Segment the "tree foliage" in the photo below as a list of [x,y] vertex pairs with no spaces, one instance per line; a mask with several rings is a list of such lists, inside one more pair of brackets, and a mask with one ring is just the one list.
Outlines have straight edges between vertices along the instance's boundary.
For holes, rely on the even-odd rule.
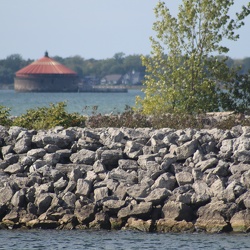
[[152,48],[151,55],[142,57],[143,64],[146,68],[145,85],[145,99],[138,98],[137,103],[141,105],[144,112],[148,114],[169,112],[196,113],[210,111],[217,111],[221,108],[228,110],[237,109],[237,105],[236,96],[238,99],[240,91],[237,89],[242,86],[236,83],[240,79],[236,70],[228,66],[226,57],[217,57],[226,53],[230,50],[221,44],[226,39],[236,41],[240,36],[235,32],[244,24],[243,20],[248,16],[250,12],[249,7],[243,6],[240,13],[236,13],[234,18],[229,16],[229,11],[235,0],[183,0],[179,8],[179,12],[177,18],[171,15],[169,10],[164,2],[160,1],[155,8],[156,21],[153,26],[153,30],[156,32],[157,38],[150,37]]

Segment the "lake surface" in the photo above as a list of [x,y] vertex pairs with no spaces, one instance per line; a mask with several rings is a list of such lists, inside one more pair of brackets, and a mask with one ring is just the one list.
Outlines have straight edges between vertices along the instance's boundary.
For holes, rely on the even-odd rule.
[[64,249],[75,250],[79,249],[102,250],[164,250],[177,250],[181,249],[186,250],[194,250],[198,249],[209,250],[243,250],[250,249],[250,235],[246,234],[193,234],[156,234],[144,233],[129,231],[83,231],[79,230],[69,231],[45,230],[14,230],[12,231],[0,230],[0,249],[17,250],[44,249],[49,250]]
[[126,105],[131,106],[135,106],[135,97],[138,95],[143,97],[143,92],[139,90],[128,90],[128,93],[86,93],[82,92],[68,93],[17,93],[13,90],[0,90],[0,105],[5,106],[11,109],[11,115],[16,116],[23,114],[29,109],[31,108],[49,106],[50,103],[66,102],[67,106],[67,111],[71,113],[73,112],[77,112],[83,115],[86,114],[91,114],[94,106],[98,107],[97,112],[104,114],[108,114],[112,112],[124,112]]

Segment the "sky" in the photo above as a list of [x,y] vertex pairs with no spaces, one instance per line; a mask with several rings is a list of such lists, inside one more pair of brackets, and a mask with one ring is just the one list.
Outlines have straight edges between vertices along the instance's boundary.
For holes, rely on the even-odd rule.
[[[86,59],[104,59],[113,57],[115,53],[123,52],[126,55],[141,54],[146,55],[150,54],[151,48],[149,37],[153,35],[152,26],[155,19],[153,10],[159,0],[0,0],[0,59],[3,59],[12,54],[19,54],[25,59],[37,59],[41,58],[46,50],[48,51],[50,56],[55,56],[68,57],[78,55]],[[224,44],[230,48],[229,56],[234,59],[241,59],[246,57],[250,57],[250,16],[245,21],[246,25],[240,30],[240,40]],[[176,15],[181,0],[164,0],[173,15]],[[239,10],[240,6],[249,2],[248,0],[236,0],[237,3],[233,10]]]

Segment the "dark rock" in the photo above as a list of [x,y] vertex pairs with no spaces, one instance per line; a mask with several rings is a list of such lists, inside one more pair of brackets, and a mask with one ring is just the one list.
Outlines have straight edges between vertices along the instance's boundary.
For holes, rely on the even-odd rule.
[[94,220],[96,211],[96,207],[95,204],[89,204],[84,206],[80,209],[76,209],[75,211],[75,215],[79,223],[85,225],[83,224],[87,224]]
[[122,208],[117,214],[118,218],[123,218],[125,219],[131,217],[135,217],[143,219],[146,218],[150,218],[150,215],[152,211],[152,203],[150,202],[142,202],[138,204],[131,204],[126,207]]

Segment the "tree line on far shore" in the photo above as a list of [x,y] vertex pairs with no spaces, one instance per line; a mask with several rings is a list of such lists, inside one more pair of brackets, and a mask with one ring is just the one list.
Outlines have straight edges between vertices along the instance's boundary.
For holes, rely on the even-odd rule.
[[[100,79],[106,75],[113,74],[122,74],[130,73],[133,71],[139,72],[145,75],[145,68],[142,64],[141,55],[136,54],[126,56],[124,53],[120,52],[114,55],[113,57],[105,59],[85,59],[79,55],[63,58],[59,56],[54,56],[53,59],[77,72],[80,79],[83,79],[84,77],[91,76]],[[28,65],[34,61],[33,59],[29,59],[25,60],[20,54],[12,54],[4,59],[0,59],[0,86],[4,84],[13,84],[16,71]],[[240,74],[246,74],[250,68],[250,57],[247,57],[243,59],[237,59],[227,58],[227,64],[231,67],[239,67]]]

